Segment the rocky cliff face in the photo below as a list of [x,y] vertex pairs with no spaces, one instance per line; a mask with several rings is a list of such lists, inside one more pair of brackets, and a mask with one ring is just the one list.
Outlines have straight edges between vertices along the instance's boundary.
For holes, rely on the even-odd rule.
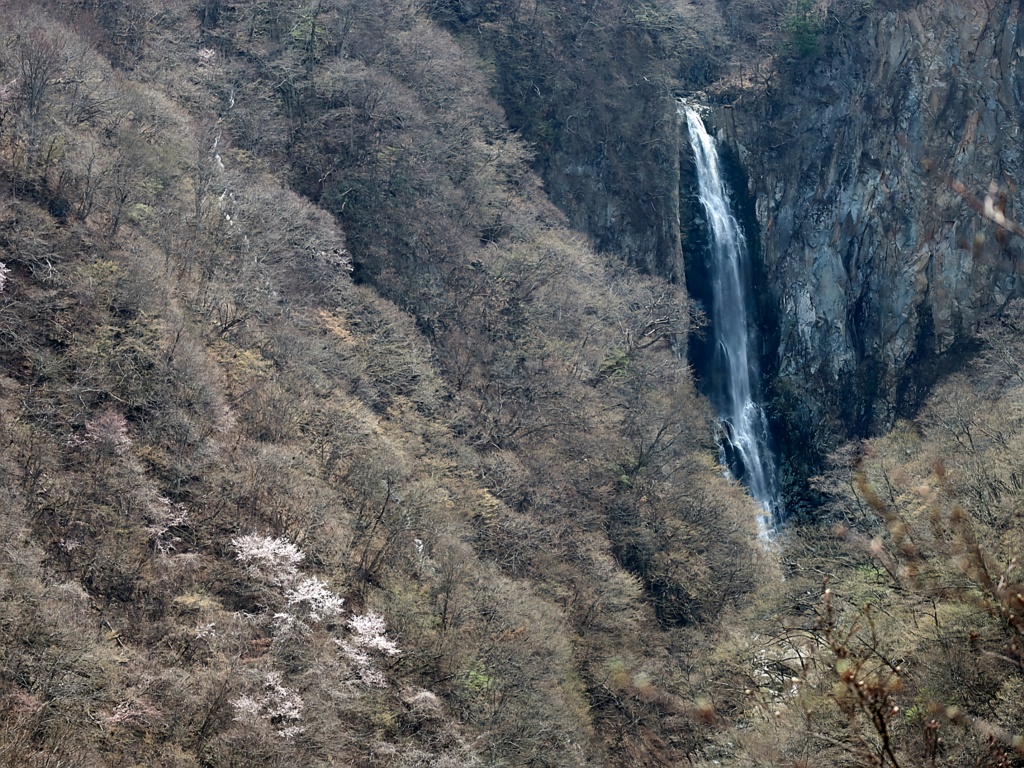
[[[469,23],[497,65],[498,92],[514,127],[534,145],[548,192],[577,228],[590,234],[598,248],[617,252],[642,269],[680,281],[684,268],[691,292],[700,301],[703,247],[692,169],[669,92],[706,92],[698,99],[719,105],[712,121],[736,160],[738,194],[745,185],[755,213],[750,241],[762,260],[764,289],[757,297],[772,408],[787,454],[807,457],[809,444],[822,452],[842,437],[879,431],[916,407],[933,383],[969,353],[976,326],[1023,292],[1019,263],[1024,240],[991,219],[999,213],[1013,220],[1021,208],[1024,18],[1018,0],[879,0],[807,3],[679,0],[661,5],[663,16],[638,15],[632,4],[603,4],[597,17],[589,6],[564,4],[545,35],[515,14]],[[793,32],[793,7],[806,8],[806,28]],[[813,467],[794,466],[793,477]],[[786,29],[797,44],[785,46]]]
[[729,48],[728,29],[714,0],[624,0],[536,2],[432,0],[423,4],[437,21],[477,47],[494,68],[494,93],[510,124],[535,150],[535,168],[543,178],[548,196],[564,212],[573,227],[588,234],[597,249],[615,253],[642,271],[682,282],[684,261],[680,237],[679,154],[682,147],[673,94],[685,82],[685,90],[701,89],[721,75]]
[[806,437],[863,433],[886,426],[902,412],[914,407],[932,382],[968,348],[972,330],[1021,292],[1022,239],[993,221],[1001,212],[1012,220],[1021,209],[1022,119],[1024,112],[1024,15],[1017,0],[937,0],[891,10],[877,9],[826,21],[827,32],[819,55],[786,63],[767,87],[732,90],[733,106],[719,109],[716,122],[740,153],[756,203],[767,285],[780,311],[778,347],[770,351],[776,363],[775,405]]

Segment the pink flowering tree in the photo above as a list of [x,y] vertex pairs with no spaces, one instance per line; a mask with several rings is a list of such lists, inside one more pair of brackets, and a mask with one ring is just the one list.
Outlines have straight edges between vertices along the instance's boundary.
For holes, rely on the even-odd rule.
[[344,655],[352,665],[363,683],[368,686],[382,688],[386,686],[387,680],[377,661],[380,657],[393,657],[401,653],[397,644],[386,635],[387,629],[384,617],[374,611],[361,615],[351,617],[346,624],[352,632],[349,638],[335,640]]
[[236,551],[236,559],[245,566],[246,574],[256,581],[270,585],[288,587],[298,578],[298,569],[305,556],[293,543],[281,538],[274,538],[257,534],[250,534],[234,538],[231,542]]
[[301,696],[283,685],[283,673],[275,671],[266,673],[259,688],[236,698],[231,702],[235,709],[235,720],[257,727],[270,728],[280,738],[291,739],[301,734],[305,729],[300,725],[304,704]]
[[277,636],[284,635],[295,629],[306,630],[315,625],[340,615],[344,609],[344,599],[331,590],[325,581],[315,576],[302,576],[298,568],[306,556],[294,544],[284,539],[254,534],[232,538],[232,544],[236,550],[236,559],[244,565],[247,576],[257,582],[279,590],[286,610],[273,614],[270,623]]
[[128,428],[128,423],[124,416],[113,410],[107,410],[85,423],[85,434],[86,442],[93,444],[99,451],[108,456],[120,456],[126,453],[132,444]]

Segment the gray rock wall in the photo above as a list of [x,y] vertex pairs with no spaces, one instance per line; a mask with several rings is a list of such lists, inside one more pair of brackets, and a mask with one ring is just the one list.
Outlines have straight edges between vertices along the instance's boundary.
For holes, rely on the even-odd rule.
[[833,19],[821,54],[789,63],[767,91],[741,93],[733,109],[722,110],[717,121],[740,151],[756,201],[767,286],[781,310],[775,405],[817,437],[883,429],[903,410],[913,408],[930,384],[964,351],[979,321],[994,314],[1024,287],[1019,276],[1024,242],[977,213],[992,183],[997,190],[992,202],[1011,218],[1024,214],[1021,195],[1024,104],[1024,17],[1019,0],[936,0],[896,10],[851,14],[840,24]]

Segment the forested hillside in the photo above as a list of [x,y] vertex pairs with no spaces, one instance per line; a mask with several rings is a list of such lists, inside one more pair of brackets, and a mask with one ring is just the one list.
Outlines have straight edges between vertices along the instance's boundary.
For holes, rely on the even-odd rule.
[[[686,365],[687,340],[705,321],[681,285],[637,269],[667,274],[689,247],[679,235],[678,128],[658,110],[681,84],[702,88],[728,70],[734,45],[794,57],[792,15],[771,4],[742,3],[731,17],[710,3],[414,2],[410,0],[28,0],[6,3],[0,18],[0,717],[0,766],[293,766],[1020,765],[1024,690],[1020,549],[1021,352],[1015,315],[985,326],[975,366],[942,384],[916,422],[841,452],[816,484],[822,501],[818,523],[758,542],[754,503],[718,467],[712,416]],[[662,172],[674,179],[676,194],[620,204]],[[607,145],[575,173],[564,170],[590,140]],[[647,136],[630,164],[619,143]],[[665,217],[656,235],[643,235],[643,216]]]

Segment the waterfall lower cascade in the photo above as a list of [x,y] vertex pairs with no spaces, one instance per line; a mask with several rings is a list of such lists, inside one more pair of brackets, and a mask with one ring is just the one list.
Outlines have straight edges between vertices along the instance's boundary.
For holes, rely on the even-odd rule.
[[680,105],[688,124],[690,143],[695,157],[700,200],[705,210],[711,251],[710,331],[712,346],[713,391],[709,393],[720,419],[723,462],[732,476],[745,484],[765,512],[757,519],[762,537],[768,537],[782,516],[776,471],[769,445],[767,419],[761,406],[759,389],[760,377],[756,351],[756,337],[747,321],[751,306],[747,300],[752,284],[747,245],[738,222],[731,211],[727,189],[722,178],[715,141],[708,133],[699,114],[689,106]]

